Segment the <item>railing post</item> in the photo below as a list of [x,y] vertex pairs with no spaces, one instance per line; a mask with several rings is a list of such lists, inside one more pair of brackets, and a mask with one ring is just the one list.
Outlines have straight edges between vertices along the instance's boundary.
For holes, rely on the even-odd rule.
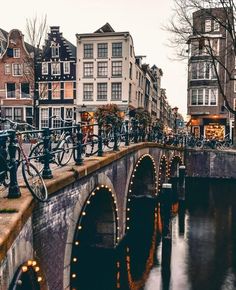
[[43,151],[44,159],[44,166],[42,174],[42,177],[46,179],[50,179],[53,178],[52,172],[50,168],[51,156],[52,158],[51,154],[50,149],[51,151],[50,140],[50,129],[48,128],[44,128],[43,130],[43,134],[44,152]]
[[125,146],[129,146],[129,125],[128,127],[129,122],[127,119],[125,122]]
[[114,126],[114,142],[113,151],[119,151],[118,142],[117,126],[117,123],[116,123],[112,126]]
[[102,157],[103,155],[103,146],[102,131],[102,123],[100,120],[98,123],[98,151],[97,156]]
[[10,160],[9,164],[10,168],[10,184],[8,194],[8,198],[19,198],[21,195],[17,179],[17,169],[18,165],[16,159],[16,132],[13,130],[9,130],[10,138],[10,142],[8,146],[8,149]]
[[134,123],[134,143],[138,143],[138,120],[135,120]]
[[83,134],[81,129],[81,125],[79,124],[77,124],[76,132],[77,138],[77,142],[75,150],[76,152],[75,156],[76,156],[75,160],[75,164],[77,165],[81,165],[83,164],[82,151],[83,150],[82,146]]

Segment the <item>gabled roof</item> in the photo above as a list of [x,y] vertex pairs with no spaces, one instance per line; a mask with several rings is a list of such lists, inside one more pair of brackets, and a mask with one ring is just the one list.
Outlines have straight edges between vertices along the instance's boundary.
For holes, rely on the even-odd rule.
[[114,30],[109,23],[107,23],[100,28],[93,33],[101,33],[116,32]]

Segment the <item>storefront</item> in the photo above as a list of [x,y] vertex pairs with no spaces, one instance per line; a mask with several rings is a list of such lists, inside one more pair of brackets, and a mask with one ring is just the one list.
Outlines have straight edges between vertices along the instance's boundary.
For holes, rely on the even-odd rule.
[[226,134],[226,119],[203,119],[203,121],[204,137],[207,139],[212,139],[223,140]]
[[199,138],[202,136],[207,139],[212,139],[223,140],[228,131],[226,119],[214,118],[215,117],[211,118],[193,118],[189,121],[189,125],[191,125],[191,133],[195,138]]

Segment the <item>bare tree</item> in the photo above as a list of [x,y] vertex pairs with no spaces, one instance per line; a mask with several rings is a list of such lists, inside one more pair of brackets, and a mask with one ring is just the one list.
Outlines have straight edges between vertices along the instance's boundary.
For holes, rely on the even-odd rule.
[[[236,145],[236,112],[230,88],[232,89],[234,85],[236,77],[235,65],[236,47],[236,29],[235,31],[236,4],[235,0],[174,0],[175,5],[174,10],[174,15],[165,29],[171,33],[170,45],[175,48],[177,58],[181,60],[185,59],[189,57],[189,49],[191,49],[191,57],[194,53],[198,54],[204,51],[204,54],[208,56],[209,65],[214,70],[218,85],[219,92],[224,101],[224,105],[231,114],[233,114],[235,122],[233,136],[235,147]],[[226,39],[224,46],[217,47],[211,33],[207,33],[201,19],[205,19],[209,18],[219,30],[222,34],[222,38]],[[191,45],[188,50],[187,44]],[[195,17],[193,19],[193,13],[195,13]]]
[[48,29],[47,22],[47,16],[45,15],[40,18],[39,19],[37,15],[32,18],[26,18],[26,41],[28,44],[28,49],[30,52],[25,61],[27,65],[27,70],[25,75],[31,85],[31,91],[33,91],[33,120],[34,126],[36,123],[36,112],[37,108],[36,104],[38,99],[44,98],[45,94],[45,88],[40,90],[37,89],[35,77],[36,73],[36,69],[37,63],[44,41],[47,36]]

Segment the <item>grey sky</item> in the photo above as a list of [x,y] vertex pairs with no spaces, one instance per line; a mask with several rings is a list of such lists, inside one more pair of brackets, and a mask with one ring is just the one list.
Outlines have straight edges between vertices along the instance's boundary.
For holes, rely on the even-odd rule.
[[177,106],[180,112],[185,116],[186,112],[187,72],[187,68],[186,64],[179,62],[169,60],[173,54],[173,50],[167,47],[168,39],[168,33],[162,30],[161,26],[169,21],[172,14],[171,7],[173,4],[173,0],[169,0],[165,1],[161,0],[118,0],[43,0],[39,1],[26,0],[16,1],[11,2],[3,1],[1,11],[9,11],[9,5],[12,5],[11,13],[1,13],[1,28],[8,31],[14,28],[18,28],[25,34],[26,18],[31,18],[36,15],[39,17],[47,13],[48,26],[59,25],[64,37],[75,44],[75,33],[88,33],[93,32],[108,21],[115,31],[129,31],[133,37],[136,55],[147,55],[145,62],[151,65],[155,64],[163,70],[164,74],[162,81],[162,87],[166,88],[168,99],[172,107]]

